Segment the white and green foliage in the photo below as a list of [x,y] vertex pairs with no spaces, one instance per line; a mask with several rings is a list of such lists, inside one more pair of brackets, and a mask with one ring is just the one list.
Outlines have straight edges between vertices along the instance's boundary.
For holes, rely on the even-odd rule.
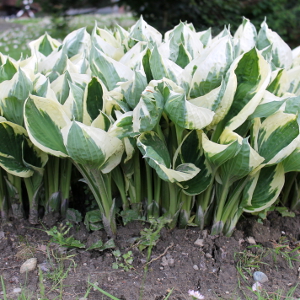
[[[1,165],[5,170],[17,176],[30,177],[34,170],[22,154],[22,147],[44,156],[49,155],[71,160],[81,173],[92,192],[99,206],[102,223],[107,232],[113,237],[116,232],[115,212],[119,209],[132,210],[134,215],[147,214],[147,218],[165,215],[172,218],[171,226],[204,225],[213,225],[213,233],[225,232],[229,235],[243,211],[254,213],[268,208],[277,200],[285,182],[285,173],[300,170],[297,162],[299,143],[299,122],[300,66],[298,49],[292,51],[284,41],[263,22],[259,31],[245,18],[233,36],[227,27],[215,37],[211,37],[211,31],[196,32],[191,24],[181,23],[163,36],[141,18],[129,31],[117,26],[114,31],[98,28],[96,24],[91,35],[83,28],[70,33],[61,44],[47,34],[30,44],[32,56],[16,62],[1,54],[0,81],[0,110],[3,117],[1,124],[15,123],[11,128],[12,138],[22,140],[19,151],[2,154]],[[7,164],[15,155],[21,161],[13,172]],[[22,134],[16,133],[16,126],[24,126]],[[35,167],[43,168],[44,164],[40,162]],[[117,205],[118,193],[122,203]],[[143,211],[143,201],[147,208]]]

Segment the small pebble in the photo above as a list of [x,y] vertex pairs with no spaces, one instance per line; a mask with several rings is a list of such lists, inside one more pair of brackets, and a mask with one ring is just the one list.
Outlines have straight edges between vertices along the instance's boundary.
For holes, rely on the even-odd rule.
[[193,269],[195,270],[199,270],[199,267],[197,265],[193,265]]
[[204,245],[204,239],[199,239],[199,238],[194,242],[194,246],[195,245],[199,247],[203,247]]
[[26,260],[22,265],[20,268],[20,273],[30,272],[31,271],[35,269],[37,265],[37,258],[33,258]]
[[22,289],[21,291],[21,288],[14,288],[13,291],[13,293],[21,293]]
[[267,275],[262,272],[258,271],[257,271],[253,273],[253,278],[255,282],[264,283],[268,281],[268,279]]
[[205,254],[206,258],[212,258],[212,255],[209,253],[207,253]]
[[251,237],[247,237],[246,240],[249,244],[254,244],[252,245],[256,244],[256,242],[254,238],[250,236]]
[[173,258],[169,258],[168,260],[168,264],[170,267],[174,267],[175,263],[175,260]]

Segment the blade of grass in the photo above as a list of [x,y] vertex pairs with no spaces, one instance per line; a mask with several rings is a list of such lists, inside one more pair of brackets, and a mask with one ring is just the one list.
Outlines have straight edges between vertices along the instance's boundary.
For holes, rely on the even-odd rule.
[[121,300],[113,296],[107,292],[103,290],[97,286],[90,282],[88,282],[90,285],[94,287],[94,289],[95,289],[101,292],[101,293],[114,300]]

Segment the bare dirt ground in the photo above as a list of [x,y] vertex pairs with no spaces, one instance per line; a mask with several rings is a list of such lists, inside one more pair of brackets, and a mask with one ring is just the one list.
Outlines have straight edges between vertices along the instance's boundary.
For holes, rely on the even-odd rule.
[[[262,285],[269,298],[260,299],[296,299],[300,297],[299,276],[299,268],[300,264],[298,248],[299,242],[300,214],[293,218],[280,216],[272,211],[262,225],[252,218],[242,220],[238,225],[232,237],[210,236],[208,231],[200,231],[196,228],[168,230],[164,228],[147,264],[147,249],[141,252],[137,247],[141,231],[145,225],[140,222],[133,222],[124,227],[119,228],[116,246],[123,255],[131,251],[133,260],[126,264],[123,258],[119,260],[119,269],[113,269],[113,263],[117,261],[113,252],[116,248],[102,251],[92,250],[60,248],[55,244],[49,242],[49,236],[42,230],[58,224],[56,218],[47,217],[46,224],[33,226],[25,221],[3,224],[0,228],[0,273],[3,277],[6,288],[6,293],[9,299],[17,299],[21,287],[29,299],[81,299],[89,289],[88,299],[109,299],[87,283],[90,282],[120,299],[127,300],[163,300],[170,290],[174,289],[169,299],[178,300],[189,299],[188,290],[198,290],[208,299],[257,299],[256,295],[248,289],[254,282],[252,275],[254,271],[262,271],[267,275],[268,281]],[[100,240],[106,243],[108,239],[104,231],[88,232],[83,224],[77,224],[67,233],[88,246]],[[31,272],[20,274],[20,267],[27,259],[32,257],[37,258],[37,267]],[[292,297],[285,296],[293,288],[296,288]]]

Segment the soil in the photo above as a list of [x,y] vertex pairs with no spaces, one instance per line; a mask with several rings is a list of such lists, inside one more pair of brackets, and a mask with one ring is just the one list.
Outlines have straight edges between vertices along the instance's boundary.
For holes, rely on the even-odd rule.
[[[119,227],[116,242],[117,247],[123,255],[132,250],[134,260],[127,272],[123,268],[113,269],[112,265],[116,261],[111,248],[103,251],[65,248],[49,242],[50,238],[43,229],[58,225],[56,216],[48,215],[43,225],[31,225],[26,220],[0,225],[0,273],[3,277],[9,299],[18,299],[17,288],[26,289],[28,295],[32,295],[31,299],[38,299],[43,291],[47,299],[79,299],[85,296],[90,282],[122,300],[163,300],[169,291],[174,288],[169,300],[180,300],[189,299],[188,290],[198,290],[208,299],[247,299],[256,299],[255,295],[248,289],[254,282],[252,275],[254,271],[260,270],[268,276],[268,280],[262,287],[271,295],[284,291],[283,296],[292,288],[296,286],[293,298],[287,299],[296,299],[300,297],[299,274],[300,259],[298,251],[299,242],[300,214],[293,217],[282,217],[275,212],[271,212],[262,224],[252,217],[241,221],[231,237],[217,236],[210,236],[208,230],[201,231],[194,227],[170,230],[162,229],[159,240],[152,250],[147,272],[144,271],[147,261],[147,249],[141,252],[135,245],[145,224],[138,222],[132,222],[123,227]],[[88,232],[83,223],[72,227],[69,234],[88,246],[101,239],[104,243],[108,239],[104,231]],[[27,273],[20,274],[20,266],[30,257],[37,258],[38,267]],[[54,274],[63,263],[64,271],[69,270],[65,279],[55,287]],[[92,287],[87,299],[110,299]],[[39,275],[38,268],[43,269],[43,279]],[[243,268],[243,278],[238,271],[239,266]],[[39,284],[42,279],[43,285]]]

